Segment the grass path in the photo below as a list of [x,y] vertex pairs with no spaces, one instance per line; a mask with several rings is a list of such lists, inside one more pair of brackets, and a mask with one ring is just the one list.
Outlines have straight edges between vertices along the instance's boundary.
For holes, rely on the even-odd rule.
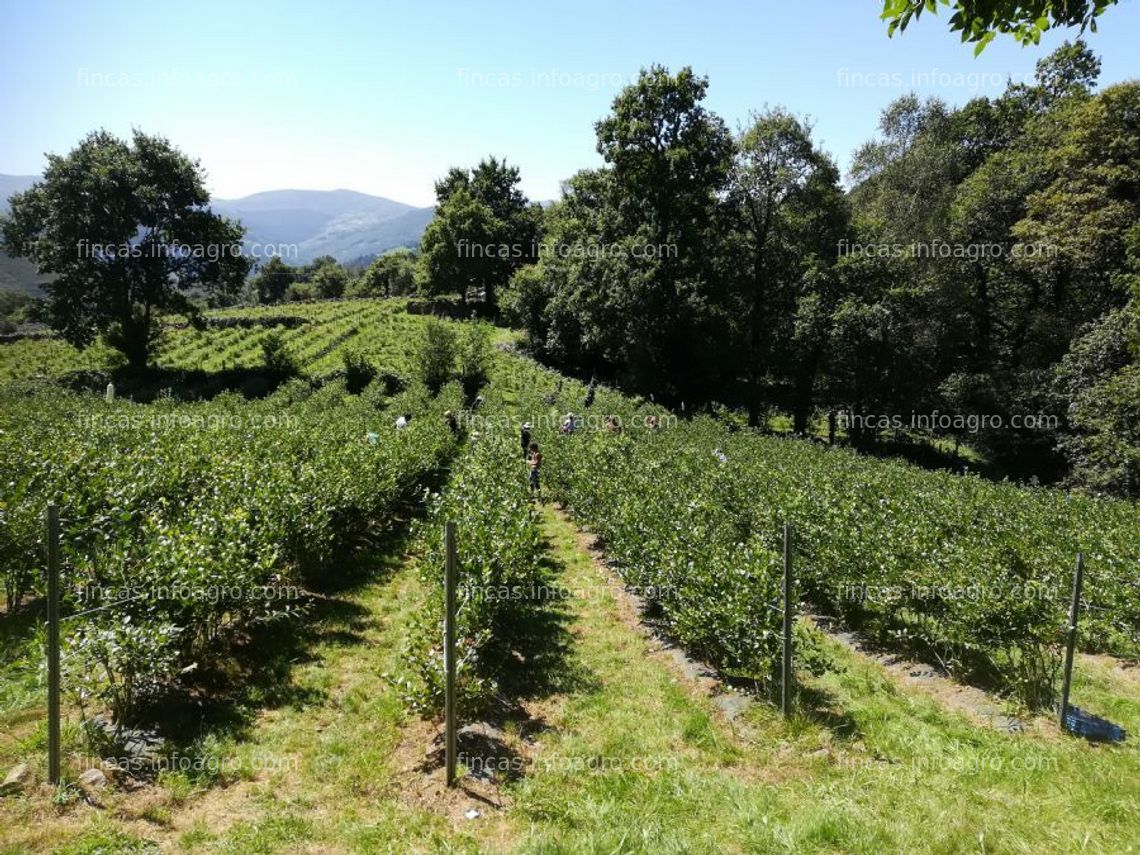
[[[876,663],[861,660],[836,644],[830,651],[838,670],[808,684],[799,716],[785,723],[768,706],[752,703],[732,725],[700,688],[684,678],[658,644],[629,629],[627,607],[614,597],[606,574],[584,551],[574,526],[548,508],[544,527],[567,588],[599,594],[572,600],[573,666],[585,672],[590,689],[546,702],[549,729],[539,739],[539,764],[513,788],[513,807],[499,820],[512,830],[491,835],[493,839],[514,839],[522,852],[1078,852],[1129,852],[1140,847],[1140,766],[1136,744],[1114,749],[1093,748],[1077,740],[998,734],[944,708],[923,693],[907,691]],[[1112,712],[1134,732],[1140,720],[1140,696],[1102,673],[1083,676],[1076,691],[1097,704],[1116,696]],[[586,758],[603,771],[578,771]]]
[[[387,676],[401,673],[403,638],[424,593],[416,567],[399,551],[373,558],[360,582],[330,595],[271,702],[263,702],[245,733],[206,747],[230,769],[220,780],[174,773],[142,793],[109,795],[100,809],[74,804],[59,811],[26,801],[16,810],[1,802],[0,853],[59,851],[73,855],[120,852],[260,853],[517,852],[523,853],[902,852],[1050,853],[1140,851],[1140,756],[1134,739],[1120,748],[1094,748],[1071,738],[996,734],[901,684],[880,666],[833,645],[834,671],[808,680],[797,717],[786,723],[767,705],[752,702],[730,723],[702,683],[688,678],[658,642],[638,629],[629,603],[568,518],[548,506],[540,511],[552,569],[571,597],[549,603],[518,644],[519,671],[503,687],[515,702],[516,718],[498,723],[522,763],[521,773],[498,785],[466,776],[457,791],[444,791],[432,750],[439,726],[409,716]],[[1140,727],[1140,686],[1105,663],[1081,669],[1075,694],[1134,732]]]

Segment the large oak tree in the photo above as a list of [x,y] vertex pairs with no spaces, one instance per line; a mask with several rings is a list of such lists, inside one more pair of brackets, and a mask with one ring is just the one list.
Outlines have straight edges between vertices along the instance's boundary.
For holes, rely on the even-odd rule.
[[210,211],[201,167],[164,139],[135,130],[129,143],[105,131],[92,132],[67,156],[49,155],[43,180],[11,198],[11,212],[0,224],[5,252],[31,259],[42,273],[55,277],[47,285],[46,313],[51,326],[73,345],[85,348],[100,334],[136,368],[147,365],[161,327],[158,320],[163,313],[198,314],[193,295],[236,295],[250,269],[250,261],[242,252],[243,227]]

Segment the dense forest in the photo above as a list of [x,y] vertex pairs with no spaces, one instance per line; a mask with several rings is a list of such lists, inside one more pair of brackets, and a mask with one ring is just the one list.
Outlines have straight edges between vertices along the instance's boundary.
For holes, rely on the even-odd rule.
[[[813,141],[810,123],[779,107],[757,114],[735,135],[702,104],[709,82],[686,70],[651,68],[615,99],[611,114],[597,123],[597,146],[607,166],[580,172],[567,181],[563,198],[544,212],[538,264],[528,265],[527,253],[510,253],[515,268],[501,302],[508,317],[526,329],[533,352],[561,367],[615,380],[629,389],[689,407],[717,402],[746,409],[754,426],[773,408],[791,413],[801,433],[822,413],[833,413],[856,444],[870,443],[886,429],[921,424],[982,451],[1004,472],[1050,479],[1065,472],[1072,483],[1130,496],[1140,495],[1140,368],[1137,364],[1137,298],[1140,268],[1140,84],[1128,82],[1097,91],[1099,60],[1080,42],[1066,45],[1038,63],[1035,84],[1011,84],[999,98],[976,98],[956,110],[935,99],[899,98],[882,112],[879,135],[858,150],[845,185],[835,162]],[[442,232],[469,235],[472,243],[520,245],[527,237],[524,199],[504,218],[483,181],[472,181],[475,199],[489,208],[479,225],[471,201],[444,198],[424,244],[427,259]],[[493,160],[474,171],[503,172]]]

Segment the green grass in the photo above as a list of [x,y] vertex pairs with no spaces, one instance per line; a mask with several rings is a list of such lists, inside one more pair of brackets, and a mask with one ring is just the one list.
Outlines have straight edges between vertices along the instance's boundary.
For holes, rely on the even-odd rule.
[[[409,800],[406,793],[440,777],[415,769],[436,730],[409,717],[387,676],[401,673],[400,652],[425,592],[414,564],[393,553],[374,556],[365,576],[332,595],[336,602],[312,628],[289,673],[288,701],[256,700],[249,732],[210,746],[228,772],[216,780],[165,779],[145,806],[126,795],[110,795],[104,812],[77,805],[52,809],[28,799],[0,804],[9,851],[148,852],[154,844],[180,852],[269,853],[302,851],[591,853],[596,852],[984,852],[989,853],[1130,852],[1140,825],[1140,760],[1134,743],[1098,748],[1064,736],[1010,736],[979,727],[836,645],[830,652],[840,669],[809,681],[795,718],[785,723],[770,706],[753,702],[733,724],[633,627],[566,519],[542,509],[550,561],[564,585],[578,596],[548,606],[559,613],[564,647],[542,661],[522,706],[543,722],[526,774],[504,787],[509,807],[499,813],[471,799],[484,815],[472,822],[442,810],[448,798]],[[1140,724],[1140,691],[1101,663],[1081,663],[1073,699],[1107,713],[1134,733]]]
[[[517,785],[510,821],[522,852],[686,852],[719,851],[801,852],[1131,852],[1140,823],[1140,765],[1135,745],[1096,749],[1076,739],[1011,736],[979,727],[924,696],[900,689],[876,664],[860,660],[836,644],[830,652],[842,668],[808,684],[809,691],[795,719],[786,723],[768,706],[753,703],[732,728],[710,701],[679,681],[669,665],[647,653],[646,645],[617,615],[612,599],[576,602],[574,655],[597,683],[597,690],[562,699],[538,752],[545,757],[607,757],[632,764],[639,758],[661,768],[648,774],[624,770],[579,774],[540,769]],[[1126,698],[1122,685],[1081,673],[1073,693],[1096,709],[1108,709],[1133,732],[1140,721],[1140,700],[1134,690]],[[551,516],[546,525],[567,586],[581,588],[597,578],[595,569],[576,547],[568,524]]]

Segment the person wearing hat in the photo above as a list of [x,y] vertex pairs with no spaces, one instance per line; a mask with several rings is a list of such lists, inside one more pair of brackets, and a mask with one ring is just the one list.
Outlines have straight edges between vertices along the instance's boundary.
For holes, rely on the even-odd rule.
[[532,427],[529,422],[525,422],[522,426],[520,432],[520,443],[524,457],[526,459],[531,441],[531,433]]

